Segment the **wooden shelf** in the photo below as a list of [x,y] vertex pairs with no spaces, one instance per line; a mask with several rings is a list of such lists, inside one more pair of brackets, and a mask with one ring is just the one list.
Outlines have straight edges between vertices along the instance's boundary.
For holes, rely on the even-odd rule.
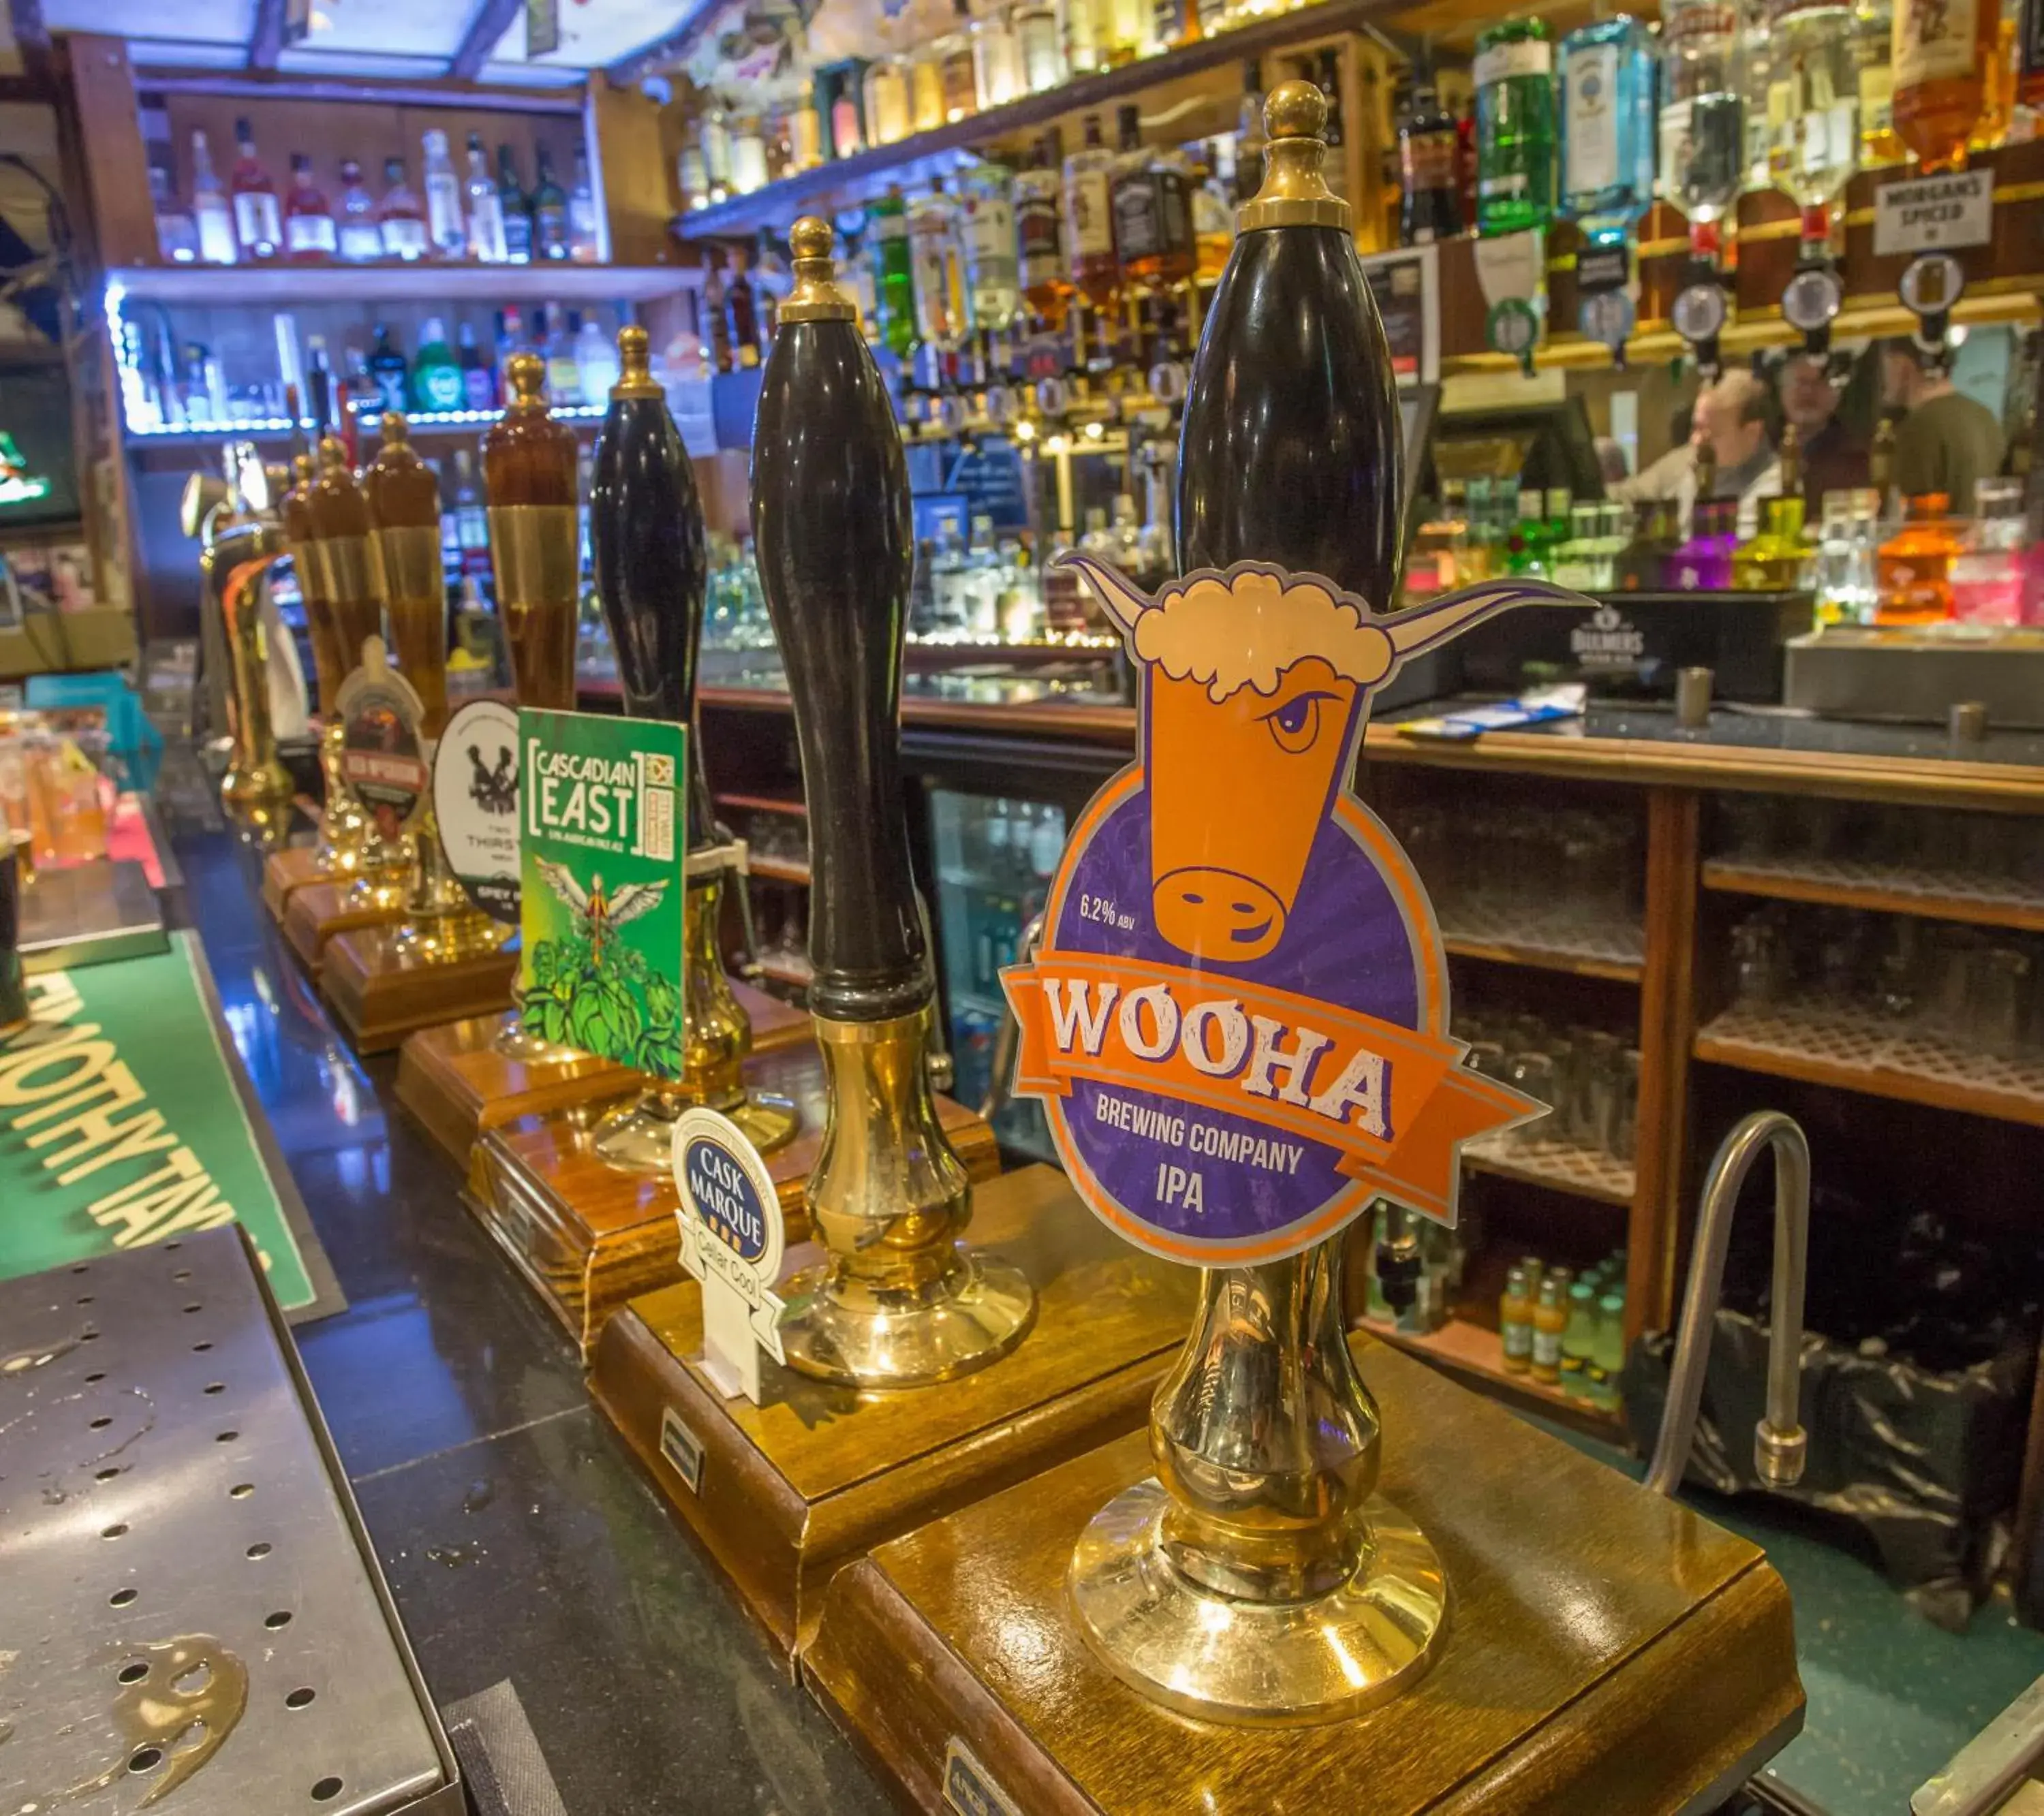
[[636,267],[559,263],[498,266],[421,261],[414,263],[130,267],[108,271],[106,282],[132,300],[218,307],[309,305],[332,303],[445,302],[499,305],[509,302],[596,303],[649,301],[700,286],[701,271],[678,266]]
[[1710,859],[1701,866],[1704,886],[1712,890],[2044,932],[2044,891],[2003,877],[1918,870],[1900,866],[1822,860]]
[[1567,1396],[1558,1386],[1536,1380],[1528,1373],[1508,1372],[1504,1366],[1501,1338],[1496,1330],[1462,1319],[1451,1319],[1437,1330],[1427,1333],[1404,1332],[1373,1319],[1365,1319],[1360,1326],[1383,1342],[1431,1363],[1462,1380],[1607,1438],[1621,1428],[1619,1414]]
[[775,812],[803,817],[807,817],[808,810],[805,800],[732,793],[717,794],[714,797],[717,805],[747,812]]
[[1636,1188],[1634,1167],[1604,1153],[1560,1140],[1521,1138],[1516,1131],[1504,1135],[1466,1143],[1462,1150],[1462,1161],[1470,1169],[1533,1184],[1622,1207],[1630,1207]]
[[1643,962],[1576,953],[1523,942],[1486,940],[1444,931],[1445,947],[1451,955],[1637,984],[1643,973]]
[[760,958],[759,968],[762,976],[789,986],[805,990],[813,981],[813,969],[806,958],[766,956]]
[[805,886],[811,881],[811,869],[808,863],[789,859],[747,854],[747,869],[750,875],[766,880]]
[[682,240],[748,238],[766,226],[783,232],[798,215],[830,197],[841,205],[878,193],[889,180],[913,180],[924,174],[940,174],[963,148],[1048,125],[1070,113],[1098,108],[1155,86],[1300,43],[1356,29],[1370,20],[1396,13],[1405,0],[1318,0],[1318,3],[1260,20],[1193,44],[1078,79],[999,107],[782,179],[751,192],[675,217],[672,231]]
[[1700,1030],[1692,1046],[1697,1060],[1915,1104],[2044,1127],[2044,1057],[2001,1059],[1969,1050],[1866,1011],[1789,1008],[1764,1012],[1731,1008]]

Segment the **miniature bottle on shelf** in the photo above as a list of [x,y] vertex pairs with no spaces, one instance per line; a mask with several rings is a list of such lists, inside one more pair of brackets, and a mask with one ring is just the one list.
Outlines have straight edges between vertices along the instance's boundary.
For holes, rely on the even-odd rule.
[[917,340],[915,282],[908,232],[906,203],[899,188],[890,185],[885,196],[868,206],[868,229],[874,268],[881,341],[899,359],[907,359]]
[[1720,249],[1721,226],[1744,186],[1745,101],[1743,64],[1736,8],[1727,0],[1669,0],[1663,15],[1662,103],[1658,121],[1662,192],[1689,221],[1692,249],[1700,256],[1714,257]]
[[520,264],[530,263],[534,255],[534,229],[532,209],[517,171],[513,147],[501,143],[498,152],[497,189],[498,216],[501,219],[506,262]]
[[1959,541],[1946,519],[1949,501],[1946,493],[1931,493],[1909,497],[1903,523],[1880,547],[1877,566],[1878,596],[1875,622],[1885,625],[1919,625],[1942,622],[1952,616],[1951,570],[1960,551]]
[[443,319],[434,316],[425,320],[413,364],[412,386],[421,412],[444,413],[461,409],[466,403],[466,388],[462,370],[451,347],[448,344]]
[[1953,616],[1960,622],[1992,626],[2011,626],[2022,621],[2023,581],[2022,551],[2027,539],[2021,480],[1985,477],[1977,481],[1975,512],[1961,551],[1951,565],[1950,583]]
[[481,263],[501,264],[509,261],[501,199],[498,183],[489,173],[480,133],[471,132],[467,142],[467,176],[465,189],[467,236],[470,256]]
[[536,183],[530,199],[534,259],[565,263],[573,255],[569,199],[555,178],[550,152],[543,144],[536,151]]
[[170,173],[158,163],[150,163],[148,178],[159,255],[167,263],[188,264],[198,262],[200,255],[199,230],[192,213],[185,209],[176,198]]
[[1562,209],[1594,244],[1619,240],[1650,204],[1655,159],[1654,59],[1650,38],[1639,20],[1623,13],[1577,28],[1561,43]]
[[1965,163],[1968,142],[1988,103],[1991,67],[1998,44],[2000,0],[1948,0],[1933,5],[1924,0],[1901,0],[1894,7],[1892,27],[1892,124],[1897,137],[1927,171],[1958,169]]
[[1430,61],[1417,65],[1411,106],[1397,129],[1400,182],[1400,233],[1402,244],[1417,246],[1454,236],[1462,232],[1457,167],[1460,144],[1455,121],[1440,104]]
[[586,150],[578,146],[575,151],[572,186],[566,199],[567,255],[574,263],[600,263],[601,250],[601,220]]
[[1492,25],[1478,36],[1474,68],[1477,151],[1477,228],[1481,234],[1492,236],[1546,225],[1554,213],[1556,139],[1552,50],[1546,25],[1535,17]]
[[283,231],[275,186],[257,156],[250,123],[244,117],[236,122],[238,156],[230,175],[230,189],[237,240],[243,255],[261,261],[277,259],[282,251]]
[[450,158],[447,132],[434,129],[423,134],[424,160],[422,181],[425,200],[425,217],[432,255],[441,259],[462,259],[469,253],[463,186]]
[[293,180],[283,206],[284,242],[289,259],[299,263],[330,263],[339,248],[336,221],[327,198],[313,181],[311,159],[301,152],[291,158]]
[[1114,240],[1112,193],[1114,155],[1105,146],[1099,115],[1085,117],[1084,145],[1066,158],[1065,169],[1065,236],[1073,286],[1097,307],[1108,306],[1116,294],[1119,273]]
[[214,171],[204,130],[196,129],[192,134],[192,210],[197,231],[199,260],[211,264],[232,265],[238,262],[237,236],[233,209]]
[[339,169],[342,181],[337,225],[339,257],[348,263],[376,261],[384,256],[383,240],[376,205],[364,185],[359,162],[352,158],[341,160]]

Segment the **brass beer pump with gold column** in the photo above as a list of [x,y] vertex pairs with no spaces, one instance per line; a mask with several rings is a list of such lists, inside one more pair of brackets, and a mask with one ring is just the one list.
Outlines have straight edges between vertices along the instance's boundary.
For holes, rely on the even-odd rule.
[[[751,509],[763,582],[793,694],[811,830],[813,1013],[824,1070],[824,1127],[809,1150],[806,1219],[824,1258],[780,1281],[782,1363],[761,1357],[759,1400],[728,1399],[703,1361],[702,1291],[691,1280],[632,1301],[603,1329],[591,1388],[684,1521],[732,1577],[752,1617],[790,1659],[805,1645],[831,1576],[864,1546],[1135,1422],[1189,1308],[1189,1284],[1174,1269],[1124,1254],[1048,1167],[978,1179],[959,1155],[966,1133],[991,1138],[934,1095],[927,1075],[936,978],[909,862],[897,724],[912,546],[906,466],[889,394],[833,272],[830,226],[807,218],[793,228],[793,280],[764,372],[754,437]],[[678,1472],[691,1453],[701,1459],[700,1493]],[[778,1178],[798,1142],[768,1161]]]
[[[311,532],[310,555],[331,616],[343,687],[361,668],[367,641],[383,636],[383,605],[375,568],[367,501],[349,463],[347,447],[336,436],[327,434],[317,443],[315,476],[305,496],[304,511]],[[287,939],[301,959],[316,971],[324,963],[327,943],[341,932],[397,920],[405,911],[412,883],[414,852],[409,838],[385,839],[365,816],[360,862],[351,873],[299,889],[287,900],[283,923]]]
[[[331,943],[322,972],[322,988],[358,1050],[376,1052],[394,1046],[410,1031],[468,1015],[487,1013],[508,1002],[513,957],[502,950],[507,930],[472,904],[446,862],[428,787],[411,835],[417,862],[403,918],[393,923],[343,933]],[[427,764],[448,717],[445,579],[440,539],[440,498],[438,479],[410,445],[405,419],[393,411],[381,418],[381,447],[362,481],[371,524],[370,547],[399,670],[417,698],[421,714],[413,731]]]
[[[1082,816],[1051,895],[1043,947],[1006,981],[1024,1026],[1020,1070],[1091,1205],[1141,1250],[1204,1257],[1190,1332],[1155,1393],[1147,1428],[877,1548],[833,1580],[805,1677],[919,1809],[1012,1808],[1071,1816],[1197,1809],[1219,1816],[1358,1809],[1388,1816],[1713,1809],[1800,1724],[1787,1592],[1756,1550],[1385,1345],[1351,1334],[1343,1269],[1376,1192],[1452,1219],[1460,1139],[1538,1110],[1466,1068],[1448,1028],[1446,953],[1409,860],[1347,790],[1370,694],[1398,664],[1526,590],[1504,580],[1397,613],[1403,440],[1389,350],[1342,204],[1324,182],[1325,98],[1312,84],[1288,81],[1267,99],[1268,159],[1209,311],[1185,405],[1175,529],[1180,578],[1147,599],[1108,569],[1087,577],[1129,635],[1143,688],[1140,756]],[[1158,981],[1078,1035],[1074,1015],[1054,1034],[1032,1006],[1077,978]],[[1104,1096],[1178,1105],[1207,1135],[1162,1163],[1146,1127],[1096,1115]],[[1220,1155],[1215,1126],[1313,1142],[1285,1179]],[[1082,889],[1112,876],[1132,936],[1092,930]],[[1180,1186],[1188,1171],[1206,1176],[1196,1207]]]
[[201,562],[207,608],[219,616],[229,658],[231,720],[230,760],[220,784],[222,801],[231,814],[267,843],[280,835],[293,794],[291,780],[278,755],[269,695],[267,637],[261,609],[272,570],[290,552],[287,541],[274,516],[237,493],[225,519],[215,511]]

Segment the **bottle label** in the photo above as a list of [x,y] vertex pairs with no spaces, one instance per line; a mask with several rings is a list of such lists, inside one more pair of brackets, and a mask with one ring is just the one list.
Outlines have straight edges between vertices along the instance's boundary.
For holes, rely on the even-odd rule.
[[1546,40],[1527,40],[1494,45],[1477,54],[1473,63],[1473,81],[1479,90],[1516,78],[1549,78],[1552,71],[1552,46]]
[[1061,279],[1064,274],[1061,217],[1055,199],[1047,196],[1032,196],[1022,200],[1016,213],[1024,286],[1032,290]]
[[428,241],[424,223],[413,217],[393,217],[386,219],[380,226],[381,247],[385,255],[405,259],[417,259],[425,255]]
[[869,232],[877,243],[899,241],[908,236],[905,213],[875,212],[869,217]]
[[1704,4],[1670,7],[1664,15],[1662,31],[1664,48],[1669,50],[1716,43],[1728,43],[1735,36],[1738,21],[1736,10],[1731,7]]
[[1569,60],[1566,84],[1566,190],[1573,195],[1596,195],[1617,185],[1620,180],[1618,116],[1619,51],[1615,44],[1603,44],[1580,50]]
[[394,356],[388,365],[372,363],[371,374],[384,409],[402,413],[409,406],[406,395],[405,374],[403,359]]
[[1560,1367],[1562,1356],[1562,1332],[1558,1330],[1550,1330],[1536,1326],[1531,1337],[1531,1352],[1532,1362],[1535,1367],[1553,1369]]
[[509,209],[503,212],[504,236],[509,255],[515,261],[524,262],[529,260],[533,244],[532,220],[521,209]]
[[1070,252],[1074,259],[1113,255],[1115,245],[1108,175],[1105,171],[1095,169],[1070,173],[1066,183],[1066,209],[1070,237]]
[[479,364],[463,369],[462,402],[471,410],[487,410],[495,406],[494,387],[489,369]]
[[329,215],[303,214],[289,217],[286,224],[286,246],[291,255],[324,254],[330,256],[336,251],[337,240],[335,224]]
[[273,194],[260,192],[243,192],[233,196],[233,209],[236,234],[242,245],[253,248],[275,248],[282,239],[278,201]]
[[1529,1360],[1532,1353],[1534,1334],[1531,1325],[1522,1319],[1502,1323],[1503,1354],[1509,1360]]
[[976,269],[982,273],[997,270],[1005,264],[1011,271],[1013,267],[1016,246],[1015,211],[1006,198],[996,196],[976,196],[967,198],[964,205],[964,226],[969,254]]
[[424,401],[430,410],[448,411],[462,409],[466,394],[462,372],[457,366],[435,364],[421,367],[417,374],[418,387]]
[[1975,73],[1977,6],[1956,0],[1897,0],[1893,16],[1892,58],[1895,88],[1903,90],[1929,82],[1965,77]]
[[1892,99],[1895,75],[1892,64],[1885,63],[1865,67],[1859,73],[1858,91],[1862,143],[1871,143],[1886,137],[1892,132]]
[[1155,189],[1147,171],[1129,174],[1115,189],[1112,198],[1114,246],[1124,265],[1141,259],[1155,258],[1162,251],[1161,222]]
[[1453,131],[1410,131],[1400,140],[1400,159],[1404,187],[1410,194],[1433,190],[1453,190],[1457,187],[1458,140]]
[[1658,155],[1656,177],[1656,193],[1669,197],[1678,195],[1683,172],[1691,159],[1687,141],[1691,130],[1693,103],[1685,98],[1662,106],[1658,116]]

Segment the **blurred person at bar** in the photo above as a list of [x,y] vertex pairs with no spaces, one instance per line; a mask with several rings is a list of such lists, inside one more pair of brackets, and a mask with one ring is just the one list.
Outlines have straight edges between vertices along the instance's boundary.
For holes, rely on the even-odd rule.
[[1946,494],[1952,513],[1965,516],[1973,512],[1976,481],[1998,474],[2006,452],[2002,428],[1992,410],[1954,388],[1949,373],[1909,337],[1895,337],[1882,344],[1883,401],[1889,409],[1904,413],[1896,432],[1892,486],[1896,496],[1904,498],[1934,493]]
[[1627,501],[1674,499],[1685,520],[1696,498],[1699,451],[1708,443],[1714,458],[1714,477],[1708,497],[1739,499],[1739,535],[1750,537],[1757,528],[1760,500],[1780,494],[1781,479],[1771,429],[1772,397],[1767,384],[1747,367],[1727,370],[1697,394],[1689,439],[1646,466],[1636,477],[1611,486],[1610,496]]
[[1865,487],[1869,482],[1869,447],[1868,437],[1854,431],[1842,405],[1847,387],[1833,384],[1826,359],[1797,351],[1783,361],[1777,374],[1778,397],[1782,418],[1798,431],[1808,520],[1819,520],[1825,493]]

